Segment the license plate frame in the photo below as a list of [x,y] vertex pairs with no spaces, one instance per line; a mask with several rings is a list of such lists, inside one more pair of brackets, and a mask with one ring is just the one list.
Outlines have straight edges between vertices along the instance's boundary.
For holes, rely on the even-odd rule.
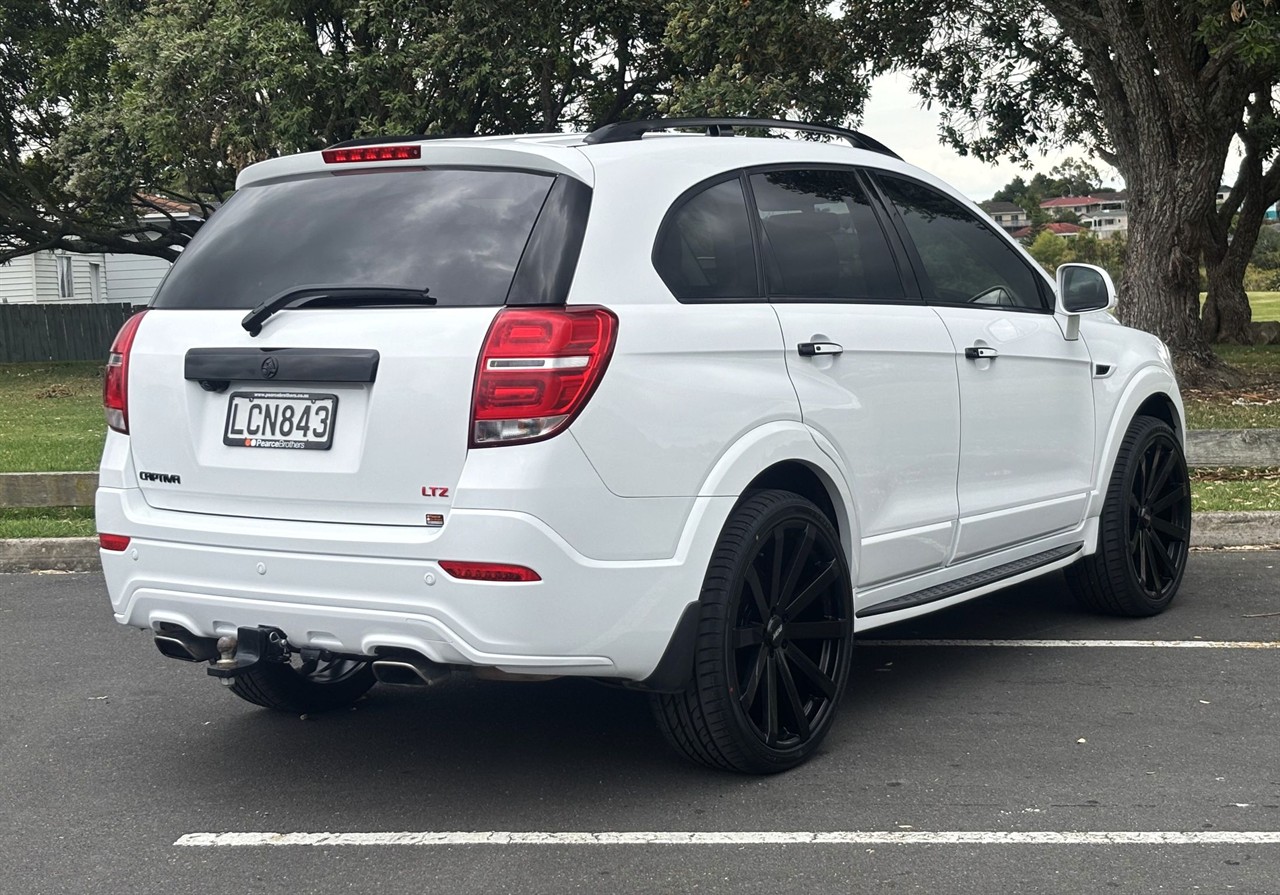
[[[338,395],[331,393],[273,391],[237,391],[228,396],[227,411],[223,429],[223,445],[259,449],[314,450],[329,450],[332,446],[338,401]],[[319,409],[327,410],[323,439],[312,437],[313,427],[310,417]],[[305,420],[307,428],[306,437],[294,437],[301,420]],[[255,421],[250,409],[255,407],[263,408]],[[286,407],[295,408],[286,420],[284,412]],[[289,434],[281,434],[281,430],[286,428]],[[305,410],[305,414],[297,410],[300,406]],[[274,407],[274,414],[269,411],[268,407]],[[258,431],[250,431],[251,424]]]

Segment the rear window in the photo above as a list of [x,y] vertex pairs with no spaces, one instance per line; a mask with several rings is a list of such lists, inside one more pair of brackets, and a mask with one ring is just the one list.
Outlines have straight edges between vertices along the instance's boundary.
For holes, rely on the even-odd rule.
[[519,260],[555,177],[543,174],[498,170],[421,169],[323,175],[243,188],[209,220],[181,255],[154,298],[156,308],[249,309],[287,289],[309,285],[370,285],[423,288],[442,306],[500,305],[504,302]]

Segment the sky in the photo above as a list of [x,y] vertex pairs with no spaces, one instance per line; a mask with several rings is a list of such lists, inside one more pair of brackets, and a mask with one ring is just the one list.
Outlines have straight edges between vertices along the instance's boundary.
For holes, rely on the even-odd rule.
[[939,143],[939,116],[936,110],[924,110],[921,99],[911,92],[907,76],[895,73],[875,78],[859,130],[880,141],[911,163],[941,178],[975,201],[985,201],[1016,176],[1029,180],[1037,172],[1045,173],[1069,156],[1086,161],[1098,169],[1105,184],[1122,189],[1123,182],[1114,170],[1097,159],[1091,157],[1082,145],[1047,155],[1032,153],[1029,169],[1010,162],[990,165],[970,157],[963,157]]

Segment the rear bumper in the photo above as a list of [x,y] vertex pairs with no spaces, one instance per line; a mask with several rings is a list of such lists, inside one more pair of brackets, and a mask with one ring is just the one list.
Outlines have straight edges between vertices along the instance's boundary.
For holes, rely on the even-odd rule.
[[[276,626],[285,632],[292,644],[367,656],[388,648],[414,649],[435,662],[496,667],[513,673],[586,675],[635,680],[646,678],[659,662],[685,607],[697,598],[719,523],[732,507],[732,498],[698,498],[673,556],[664,559],[602,560],[586,558],[541,520],[527,514],[489,510],[454,510],[443,529],[285,522],[174,512],[150,508],[136,489],[100,488],[97,495],[98,530],[132,537],[125,552],[102,551],[102,565],[117,622],[146,629],[168,621],[206,638],[234,633],[238,626]],[[516,584],[459,581],[448,576],[436,563],[443,559],[513,562],[536,569],[542,581]]]

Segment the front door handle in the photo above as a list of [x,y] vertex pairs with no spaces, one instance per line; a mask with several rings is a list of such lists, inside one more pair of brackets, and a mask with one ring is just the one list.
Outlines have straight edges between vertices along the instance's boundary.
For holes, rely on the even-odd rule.
[[841,354],[844,350],[842,345],[832,342],[804,342],[797,345],[797,350],[800,356],[807,357],[837,355]]
[[994,348],[983,346],[973,346],[965,348],[965,357],[968,359],[989,359],[998,357],[998,351]]

